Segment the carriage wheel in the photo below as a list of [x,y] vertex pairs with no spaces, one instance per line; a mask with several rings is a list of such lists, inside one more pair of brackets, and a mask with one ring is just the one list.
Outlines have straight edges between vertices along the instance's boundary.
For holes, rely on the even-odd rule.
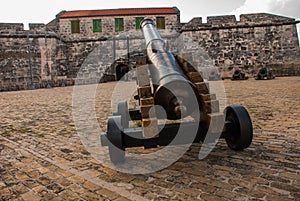
[[248,112],[247,111],[243,106],[228,106],[226,109],[226,121],[232,122],[231,123],[230,129],[229,131],[229,135],[226,139],[227,144],[231,149],[236,150],[242,150],[249,147],[251,144],[253,137],[253,131],[252,122]]
[[128,108],[127,101],[120,101],[122,102],[118,102],[117,111],[118,115],[122,116],[121,117],[121,126],[124,128],[128,128],[129,126],[129,118],[130,120]]
[[125,158],[125,149],[124,147],[122,138],[123,138],[121,122],[121,116],[113,116],[108,118],[107,133],[107,137],[110,142],[108,146],[109,148],[109,153],[110,159],[112,163],[116,164],[124,162]]

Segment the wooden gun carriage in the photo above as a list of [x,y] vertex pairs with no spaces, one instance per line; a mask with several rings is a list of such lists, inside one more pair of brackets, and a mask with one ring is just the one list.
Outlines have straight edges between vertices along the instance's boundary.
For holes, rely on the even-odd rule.
[[[208,87],[201,75],[189,62],[179,55],[174,56],[173,54],[165,49],[165,44],[151,19],[144,19],[141,24],[141,28],[144,34],[147,46],[147,50],[148,60],[152,63],[147,66],[137,67],[137,85],[139,108],[129,109],[126,101],[119,102],[117,112],[108,118],[107,131],[105,135],[101,135],[101,140],[102,146],[108,146],[111,161],[116,164],[124,162],[126,148],[137,147],[152,148],[169,145],[176,136],[179,129],[187,136],[190,135],[189,128],[196,128],[195,137],[192,142],[202,143],[207,136],[215,133],[220,133],[216,140],[224,137],[229,147],[235,150],[243,150],[251,145],[253,134],[252,122],[246,109],[242,106],[228,106],[223,113],[219,111],[219,102],[216,98],[216,94],[210,94]],[[182,137],[174,144],[182,144],[191,143],[188,137]],[[129,127],[129,121],[141,121],[142,127]],[[162,125],[158,124],[160,118],[165,118],[174,122]],[[156,104],[165,110],[165,116],[154,110]],[[192,117],[193,121],[175,123],[177,121],[187,117]],[[193,115],[196,111],[200,115]]]

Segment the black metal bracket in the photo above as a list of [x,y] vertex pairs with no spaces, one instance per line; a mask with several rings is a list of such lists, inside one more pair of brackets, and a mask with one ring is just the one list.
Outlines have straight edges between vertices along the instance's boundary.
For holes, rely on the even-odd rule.
[[[166,146],[172,143],[172,145],[181,145],[193,143],[198,143],[203,142],[205,138],[208,130],[203,128],[199,122],[189,122],[185,123],[179,123],[173,124],[159,125],[160,132],[159,137],[155,138],[143,138],[143,127],[131,128],[127,128],[122,131],[123,139],[123,145],[125,148],[138,147],[144,147],[145,149],[150,148],[154,148],[158,146]],[[230,130],[231,123],[227,121],[224,126],[223,132],[221,134],[220,138],[225,138],[228,134],[228,130]],[[101,142],[102,146],[108,146],[108,140],[106,134],[101,134]],[[188,132],[192,130],[196,130],[197,131],[196,135]],[[180,128],[181,136],[177,134]],[[194,135],[193,139],[188,135]],[[210,135],[214,135],[214,133],[207,133]],[[174,140],[176,136],[176,140]],[[214,139],[217,140],[218,138]],[[138,111],[133,111],[136,112]]]

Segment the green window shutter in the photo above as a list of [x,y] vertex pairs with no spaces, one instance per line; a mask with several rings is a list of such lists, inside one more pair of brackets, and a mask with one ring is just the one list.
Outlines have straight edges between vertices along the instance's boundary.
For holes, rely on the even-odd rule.
[[136,30],[141,30],[140,25],[140,24],[144,18],[145,17],[136,17]]
[[78,20],[72,20],[71,23],[71,31],[72,35],[74,33],[80,33],[80,21]]
[[115,18],[115,31],[117,32],[124,31],[124,23],[123,18]]
[[165,29],[165,17],[156,17],[156,25],[158,29]]
[[93,32],[102,32],[102,20],[100,19],[94,19],[93,22]]

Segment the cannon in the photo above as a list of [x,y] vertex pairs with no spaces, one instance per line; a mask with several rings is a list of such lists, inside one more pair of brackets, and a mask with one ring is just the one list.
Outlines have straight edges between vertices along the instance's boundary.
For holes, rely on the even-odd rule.
[[[178,130],[181,129],[187,137],[183,137],[175,142],[178,144],[199,143],[203,142],[207,135],[213,135],[221,131],[221,136],[218,136],[216,140],[220,138],[224,138],[231,149],[236,150],[242,150],[248,148],[251,144],[253,136],[253,129],[251,119],[246,109],[242,106],[236,105],[227,107],[224,112],[220,112],[219,103],[215,94],[210,94],[208,84],[204,82],[202,75],[181,55],[174,55],[169,51],[166,50],[164,41],[157,30],[154,23],[151,19],[144,19],[140,25],[144,35],[146,43],[149,65],[137,67],[136,71],[137,79],[137,90],[138,94],[136,98],[139,104],[139,108],[128,108],[127,101],[122,101],[117,104],[117,112],[108,118],[107,128],[107,132],[100,136],[102,146],[108,146],[110,159],[115,164],[122,163],[126,159],[125,154],[126,148],[138,147],[151,148],[169,145],[176,136]],[[187,141],[189,134],[189,128],[197,128],[192,142]],[[141,121],[141,127],[129,127],[131,121]],[[170,120],[168,124],[159,124],[159,120],[163,118]],[[157,112],[155,105],[165,111],[164,116]],[[190,121],[179,121],[186,118],[191,119]],[[221,125],[215,122],[222,122]]]
[[236,69],[233,74],[231,80],[246,80],[250,77],[246,76],[246,73],[243,71],[239,69]]
[[257,80],[268,80],[275,79],[275,77],[272,72],[272,71],[267,68],[261,68],[255,78]]

